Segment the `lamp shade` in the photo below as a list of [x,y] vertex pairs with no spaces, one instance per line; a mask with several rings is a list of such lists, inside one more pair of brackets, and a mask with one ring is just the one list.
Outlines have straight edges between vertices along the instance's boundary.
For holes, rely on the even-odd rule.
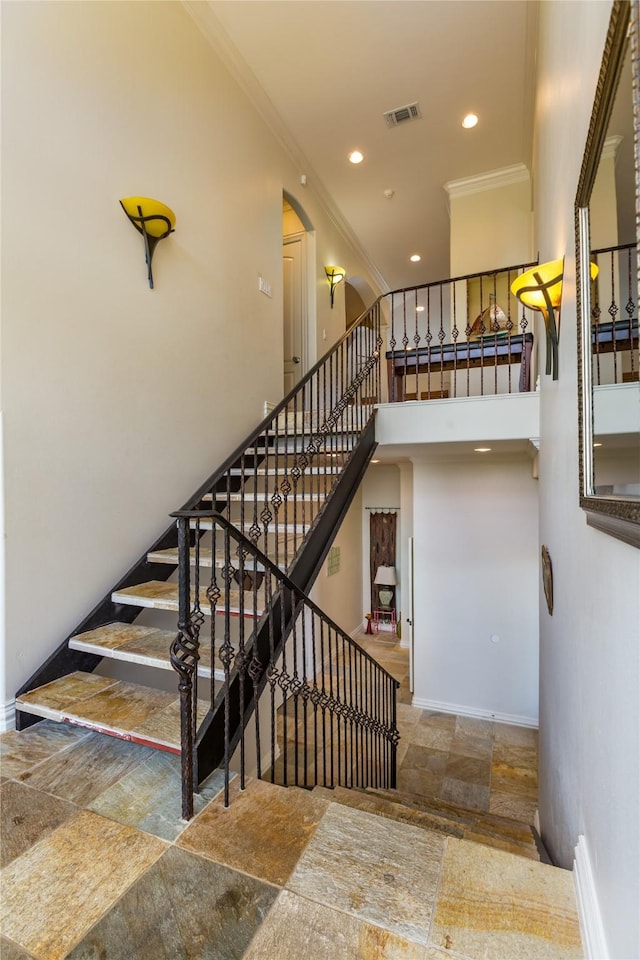
[[334,285],[344,280],[346,273],[345,268],[337,265],[327,265],[325,268],[325,272],[329,281]]
[[166,205],[160,201],[146,197],[134,196],[120,200],[121,204],[126,213],[138,228],[136,221],[144,220],[146,233],[151,237],[162,239],[175,229],[176,219],[174,212]]
[[397,584],[397,580],[395,567],[392,566],[380,565],[377,570],[374,581],[376,585],[394,586]]
[[511,291],[524,305],[537,310],[545,311],[550,303],[553,308],[559,307],[561,300],[564,263],[562,259],[538,265],[520,275],[511,285]]

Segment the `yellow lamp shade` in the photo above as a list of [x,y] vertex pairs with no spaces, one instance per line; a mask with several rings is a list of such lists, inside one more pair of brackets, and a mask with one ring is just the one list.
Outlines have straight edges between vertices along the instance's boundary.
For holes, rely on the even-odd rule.
[[342,267],[334,265],[325,266],[325,273],[332,284],[338,283],[343,280],[346,274],[346,270]]
[[560,305],[562,292],[562,284],[564,263],[561,258],[532,268],[519,276],[511,285],[511,291],[524,305],[537,310],[546,311],[549,304],[554,308]]
[[174,212],[166,205],[160,201],[146,197],[133,196],[125,198],[120,201],[126,213],[133,222],[140,221],[140,217],[144,218],[146,233],[150,236],[159,239],[163,238],[175,229],[176,218]]

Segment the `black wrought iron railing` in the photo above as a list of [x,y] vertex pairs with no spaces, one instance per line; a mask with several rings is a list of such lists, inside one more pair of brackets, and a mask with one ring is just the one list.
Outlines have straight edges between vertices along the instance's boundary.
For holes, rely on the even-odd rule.
[[[391,321],[387,353],[389,402],[422,399],[439,399],[516,392],[530,391],[533,338],[527,313],[518,303],[510,288],[517,276],[534,264],[529,263],[454,278],[396,291],[387,295]],[[513,372],[519,367],[517,379]]]
[[592,324],[592,376],[594,386],[620,383],[638,380],[640,367],[638,332],[638,254],[634,243],[592,250],[591,260],[599,266],[599,272],[593,284],[591,316]]
[[[246,695],[248,675],[258,687],[265,684],[267,667],[291,634],[298,637],[297,607],[301,605],[309,617],[314,605],[301,599],[310,587],[373,450],[373,412],[380,399],[380,304],[378,300],[350,329],[175,516],[179,524],[180,632],[171,648],[172,663],[178,673],[181,698],[181,742],[183,761],[183,815],[191,816],[193,788],[239,743],[244,744],[245,712],[253,713],[256,705]],[[210,616],[209,656],[218,661],[206,698],[198,698],[197,668],[204,611]],[[242,556],[263,557],[251,572],[238,563],[231,572],[228,550],[214,533],[221,524],[235,536]],[[276,647],[267,651],[263,634],[247,636],[248,624],[266,619],[280,624]],[[274,569],[289,576],[297,591],[295,602],[286,600],[286,591],[271,586]],[[351,478],[340,498],[333,496],[340,477]],[[228,689],[224,698],[215,690],[223,675]],[[339,709],[352,711],[355,705],[341,698]],[[211,570],[209,583],[203,588],[202,571]],[[249,610],[251,593],[262,605]],[[238,649],[229,646],[234,632],[238,637]],[[225,625],[223,642],[219,642],[221,622]],[[259,774],[261,766],[254,757],[253,767]],[[244,751],[239,762],[244,771]],[[278,686],[285,693],[282,676]],[[284,624],[277,618],[287,613]],[[250,663],[244,661],[250,648]]]
[[[182,746],[183,774],[183,816],[192,816],[192,788],[197,785],[196,716],[204,713],[208,703],[224,711],[222,763],[225,773],[225,804],[229,803],[229,781],[233,754],[243,788],[248,763],[254,773],[284,785],[395,786],[397,733],[396,718],[396,689],[400,684],[324,614],[288,576],[222,516],[212,511],[183,511],[178,514],[181,572],[187,574],[193,564],[194,577],[181,576],[179,636],[173,648],[173,662],[179,672],[185,722]],[[196,663],[212,653],[217,668],[202,699],[198,696]],[[214,566],[204,582],[197,573],[204,548],[223,560],[221,567]]]
[[[426,368],[428,395],[435,375],[443,395],[444,371],[452,370],[454,397],[458,375],[465,374],[468,394],[471,374],[480,365],[480,394],[490,367],[497,388],[497,366],[508,365],[507,384],[511,390],[511,363],[521,364],[520,390],[528,390],[533,336],[513,309],[509,286],[525,265],[384,294],[363,314],[325,356],[175,515],[179,525],[180,630],[171,648],[172,663],[179,675],[183,769],[183,816],[192,816],[193,791],[220,762],[228,772],[235,748],[242,778],[246,768],[245,729],[254,718],[250,768],[261,776],[264,762],[260,725],[266,687],[270,687],[271,754],[267,766],[283,783],[395,784],[395,682],[308,599],[308,593],[375,447],[373,420],[375,405],[386,399],[380,372],[383,318],[389,331],[389,399],[409,399],[409,372],[413,361],[416,395]],[[198,695],[197,664],[202,656],[212,659],[211,683],[204,696]],[[286,730],[278,756],[272,729],[291,723],[291,710],[295,719],[293,746]],[[466,305],[465,345],[458,343],[461,317],[457,307],[462,294]],[[446,321],[453,341],[446,344]]]
[[[284,570],[289,568],[300,546],[316,519],[318,511],[336,483],[363,430],[370,421],[380,396],[380,303],[376,302],[262,422],[254,432],[203,485],[182,509],[208,502]],[[217,560],[202,556],[206,564]]]

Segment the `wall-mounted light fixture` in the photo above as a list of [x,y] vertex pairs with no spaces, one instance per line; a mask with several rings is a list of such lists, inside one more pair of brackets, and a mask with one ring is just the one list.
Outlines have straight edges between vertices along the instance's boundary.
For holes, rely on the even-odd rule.
[[325,272],[330,285],[331,308],[333,308],[334,302],[334,294],[335,288],[340,282],[344,280],[346,273],[345,269],[342,267],[334,265],[325,266]]
[[155,248],[158,242],[174,231],[176,219],[175,215],[171,209],[160,201],[150,198],[135,196],[119,200],[127,216],[134,226],[143,235],[145,250],[145,258],[148,268],[148,276],[150,289],[154,287],[151,262]]
[[559,259],[532,268],[519,276],[511,285],[511,292],[526,306],[541,312],[544,319],[546,331],[546,374],[551,373],[553,380],[558,380],[558,329],[555,311],[561,304],[564,260]]

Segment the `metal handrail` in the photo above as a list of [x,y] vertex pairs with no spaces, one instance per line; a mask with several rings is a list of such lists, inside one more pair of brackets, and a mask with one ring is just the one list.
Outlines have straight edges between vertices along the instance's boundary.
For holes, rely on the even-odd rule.
[[[198,779],[195,767],[197,696],[197,666],[201,651],[200,633],[205,620],[203,606],[209,605],[212,650],[220,638],[219,651],[225,680],[210,710],[224,709],[225,806],[229,803],[230,762],[235,745],[240,745],[240,787],[245,785],[245,730],[252,715],[255,722],[256,774],[263,775],[259,701],[265,688],[269,688],[271,779],[275,783],[277,696],[282,698],[284,733],[283,781],[309,786],[310,738],[313,742],[314,783],[394,787],[396,779],[396,750],[399,737],[396,719],[396,690],[401,684],[310,599],[301,588],[220,513],[209,511],[176,511],[180,541],[179,632],[171,648],[171,660],[180,677],[181,715],[183,720],[182,757],[183,818],[188,819],[193,815],[193,789]],[[191,527],[195,524],[195,561],[197,570],[201,522],[211,520],[212,551],[217,549],[220,535],[225,562],[221,570],[212,569],[211,581],[203,590],[190,580]],[[248,577],[251,583],[246,600],[239,591],[239,632],[235,638],[229,611],[234,584]],[[292,711],[295,732],[302,720],[304,733],[301,745],[295,738],[293,774],[287,769],[288,707]],[[243,616],[249,616],[254,625],[247,635],[243,629]],[[221,638],[217,635],[216,616],[222,612]],[[334,767],[334,748],[338,759]]]

